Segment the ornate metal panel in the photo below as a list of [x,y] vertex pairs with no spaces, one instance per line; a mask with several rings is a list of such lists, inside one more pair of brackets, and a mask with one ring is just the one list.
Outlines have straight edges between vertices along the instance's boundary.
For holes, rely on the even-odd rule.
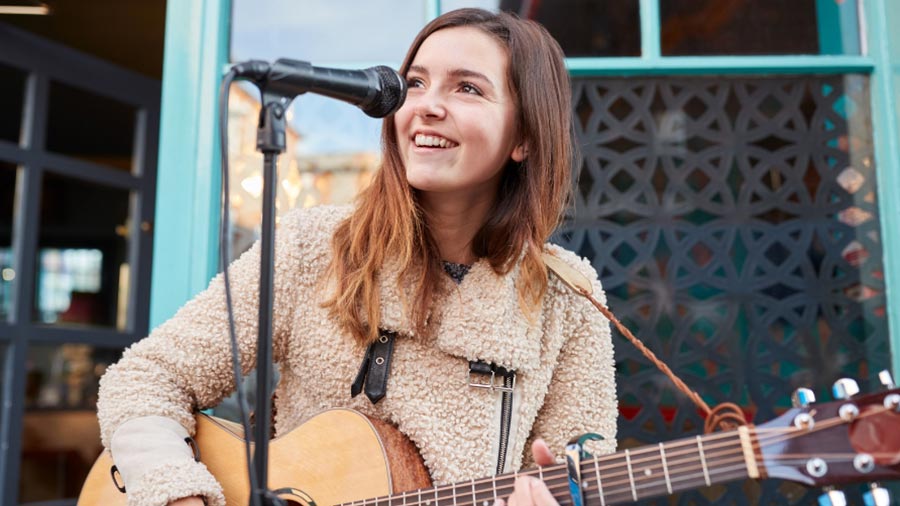
[[[583,156],[574,208],[556,240],[591,260],[606,289],[612,311],[711,405],[726,401],[738,402],[756,423],[770,419],[789,407],[790,392],[799,385],[814,388],[820,399],[826,398],[831,383],[842,375],[858,378],[863,389],[877,387],[876,373],[890,364],[867,77],[859,75],[729,78],[721,77],[621,79],[577,79],[574,84],[575,119]],[[702,415],[632,346],[622,338],[616,342],[620,406],[620,447],[630,447],[702,432]],[[654,504],[813,504],[815,493],[788,483],[769,481],[760,484],[742,483],[650,502]]]

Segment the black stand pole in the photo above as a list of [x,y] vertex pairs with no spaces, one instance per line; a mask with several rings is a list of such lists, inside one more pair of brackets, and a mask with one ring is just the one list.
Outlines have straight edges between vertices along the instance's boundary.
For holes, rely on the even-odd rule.
[[273,371],[272,344],[272,330],[275,229],[275,202],[277,191],[277,156],[285,151],[285,112],[293,97],[288,98],[269,94],[263,88],[262,93],[263,101],[257,139],[257,149],[264,154],[261,240],[259,294],[259,319],[257,353],[257,388],[254,437],[255,449],[253,459],[260,489],[251,492],[251,506],[276,506],[284,503],[268,492],[268,449],[271,430],[271,380]]

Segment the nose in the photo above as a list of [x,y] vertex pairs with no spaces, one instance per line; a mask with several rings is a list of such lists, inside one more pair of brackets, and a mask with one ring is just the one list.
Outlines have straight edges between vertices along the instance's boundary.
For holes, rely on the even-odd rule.
[[445,117],[446,113],[444,98],[439,91],[432,89],[422,93],[415,98],[414,109],[414,113],[422,118],[437,119]]

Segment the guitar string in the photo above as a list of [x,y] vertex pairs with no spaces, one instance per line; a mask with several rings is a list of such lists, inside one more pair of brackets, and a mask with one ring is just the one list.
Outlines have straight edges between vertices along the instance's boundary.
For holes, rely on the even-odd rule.
[[[631,478],[635,483],[635,488],[640,489],[656,486],[664,486],[657,479],[653,479],[649,484],[646,476],[638,475],[625,480],[609,481],[620,476],[628,476],[628,473],[606,473],[603,483],[607,490],[608,494],[630,494]],[[455,484],[451,484],[429,489],[421,489],[421,495],[427,494],[428,499],[411,502],[406,501],[408,506],[425,505],[430,505],[434,502],[450,499],[457,495],[457,506],[465,506],[476,503],[472,501],[459,502]],[[702,475],[701,471],[686,475],[683,473],[700,470],[700,467],[689,465],[697,462],[694,458],[686,459],[672,459],[670,469],[671,481],[676,483],[689,480]],[[717,464],[721,464],[734,462],[740,465],[726,469],[743,469],[745,463],[742,450],[730,452],[707,452],[708,456],[715,459]],[[568,490],[568,477],[564,475],[545,481],[551,492],[564,492]],[[502,485],[496,487],[497,494],[505,496],[514,490],[514,480],[504,476],[501,480]],[[391,495],[348,504],[371,504],[384,503],[391,504]],[[543,471],[560,471],[565,466],[545,466]],[[739,457],[724,462],[720,459],[720,455],[734,455]],[[669,455],[682,455],[693,456],[695,452],[670,452]],[[594,488],[589,486],[584,488],[583,492],[600,491],[599,487]],[[621,469],[621,462],[619,465],[600,467],[600,469]],[[779,429],[788,436],[797,429]],[[536,471],[530,470],[521,473],[529,476],[534,475]],[[722,467],[717,467],[712,471],[717,475],[722,472]],[[787,439],[770,436],[766,439]],[[708,449],[722,445],[707,445]],[[688,462],[689,467],[678,466]],[[766,441],[770,445],[776,441]],[[621,490],[612,490],[619,486]],[[605,461],[613,460],[605,457]],[[465,493],[466,498],[471,494]],[[430,499],[435,497],[437,501]]]
[[[754,440],[753,449],[758,451],[761,447],[783,442],[798,437],[846,423],[837,417],[817,424],[812,429],[782,428],[753,428],[758,437]],[[736,437],[734,431],[730,431],[707,436],[704,440],[705,452],[706,457],[719,458],[723,455],[735,455],[741,457],[728,461],[717,460],[717,465],[732,462],[744,464],[743,449],[739,444],[735,451],[712,453],[707,450],[721,448],[722,444],[708,444],[712,441]],[[676,451],[682,447],[696,447],[696,442],[691,439],[677,441],[666,445],[667,456],[677,457],[671,461],[670,471],[681,463],[695,463],[695,459],[677,460],[678,456],[686,455],[690,456],[695,455],[695,451]],[[616,463],[612,461],[624,459],[622,455],[607,455],[591,458],[599,470],[608,469],[621,469],[621,462]],[[457,496],[455,484],[438,486],[433,491],[438,500]],[[507,490],[511,492],[514,487],[514,479],[510,484],[502,483],[511,481],[509,476],[499,478],[502,485],[488,488],[488,493],[495,489],[498,495],[506,495]],[[566,466],[558,464],[544,467],[540,470],[533,470],[523,471],[519,474],[529,476],[543,472],[551,472],[563,470]],[[555,488],[561,488],[568,489],[568,477],[564,475],[546,481],[549,485],[553,484]],[[891,409],[881,407],[877,407],[860,414],[856,419],[881,414]],[[391,495],[384,497],[344,503],[348,505],[363,505],[379,499],[390,504]],[[644,450],[637,450],[630,453],[631,457],[644,454],[655,454],[659,451],[655,446]],[[630,485],[630,479],[626,481],[613,481],[603,480],[603,485],[610,488],[627,483]],[[695,466],[685,468],[675,469],[674,473],[682,473],[680,480],[684,480],[684,472],[692,471],[703,468]],[[840,459],[842,461],[852,458],[855,454],[827,454],[835,460]],[[783,458],[769,459],[781,462],[795,461],[799,459],[803,460],[802,456],[790,454],[791,459]],[[419,506],[423,504],[431,505],[432,499],[419,502],[408,502],[406,506]],[[636,488],[640,488],[637,482],[653,476],[633,476]],[[471,486],[487,484],[486,480],[471,480]],[[621,473],[606,473],[607,477],[616,478],[624,474]],[[601,461],[619,465],[600,466]],[[456,506],[465,506],[473,503],[461,502]],[[657,459],[641,459],[640,462],[655,461]],[[562,481],[561,486],[555,486],[557,481]],[[490,481],[497,483],[496,476]],[[637,464],[638,460],[632,459],[633,464]],[[679,481],[678,476],[670,481]],[[440,492],[449,492],[441,497]],[[743,464],[734,469],[744,468]],[[433,490],[434,487],[420,490]],[[720,472],[720,468],[716,468],[715,472]],[[629,487],[625,492],[631,492]]]
[[[770,435],[758,438],[753,449],[758,450],[763,446],[783,442],[813,432],[823,430],[846,423],[843,419],[832,418],[823,422],[809,430],[801,429],[770,428],[765,431],[760,430],[759,432],[766,432]],[[635,483],[636,487],[640,488],[639,482],[644,478],[653,478],[653,485],[659,484],[659,479],[652,476],[652,470],[657,467],[663,469],[661,462],[659,465],[652,465],[645,468],[651,471],[651,476],[636,474],[629,476],[627,472],[623,474],[629,477],[627,481],[611,481],[607,479],[603,482],[608,487],[614,487],[620,485]],[[787,463],[804,463],[810,455],[796,454],[785,454],[768,459],[783,465]],[[832,454],[817,454],[817,457],[821,458],[827,462],[847,462],[853,459],[856,455],[855,453],[834,453]],[[858,416],[857,419],[881,414],[891,409],[884,407],[876,407]],[[718,459],[715,464],[724,464],[734,462],[744,464],[743,452],[741,448],[741,458],[726,460]],[[715,459],[723,455],[730,456],[732,452],[721,452],[715,453],[705,452],[706,456]],[[675,473],[691,471],[704,468],[695,466],[668,471]],[[872,457],[889,457],[894,454],[887,452],[875,452]],[[693,452],[667,452],[669,456],[676,455],[693,454]],[[608,477],[618,478],[624,473],[607,473]],[[658,459],[644,459],[640,462],[650,461],[656,463]],[[632,459],[632,463],[637,467],[638,462]],[[628,493],[631,489],[625,489],[623,493]],[[616,469],[622,469],[620,462]],[[707,445],[708,449],[717,445]],[[679,461],[672,461],[676,466]]]
[[[613,461],[623,457],[616,455],[595,456],[596,465],[601,469],[619,469],[620,465],[616,465]],[[495,487],[498,491],[507,489],[512,490],[514,482],[510,475],[505,475],[496,480],[490,480],[494,482],[500,481],[501,485]],[[733,439],[736,435],[732,433],[724,433],[720,434],[711,435],[707,441],[713,441],[721,439]],[[561,464],[557,464],[543,467],[543,472],[556,472],[565,470],[565,465]],[[438,492],[450,492],[441,497],[449,497],[453,492],[454,485],[438,485]],[[667,448],[676,449],[681,446],[688,446],[695,447],[696,444],[692,438],[689,443],[673,442]],[[424,504],[431,504],[432,500],[428,499],[420,502],[406,503],[410,506],[418,506]],[[486,479],[475,480],[475,485],[489,484]],[[539,471],[529,470],[521,473],[530,476]],[[368,499],[364,502],[359,501],[347,504],[351,505],[356,504],[365,504],[372,499]],[[600,461],[614,464],[606,467],[599,466]],[[672,455],[676,457],[685,452],[672,451]],[[708,443],[707,448],[717,448],[718,445]],[[677,465],[681,462],[673,459],[673,465]],[[635,451],[632,456],[642,454],[638,451]],[[567,477],[563,475],[562,479],[567,481]],[[431,488],[423,489],[431,491]],[[688,453],[693,455],[693,451]]]
[[[560,476],[558,475],[553,478],[545,481],[552,492],[564,491],[568,489],[568,479],[566,475]],[[438,487],[438,492],[448,492],[442,495],[438,494],[439,500],[450,499],[455,493],[456,486],[451,485],[449,486]],[[684,475],[684,469],[674,470],[672,482],[684,481],[692,477]],[[511,492],[514,486],[515,481],[496,487],[497,492],[506,495],[507,491]],[[429,505],[433,502],[430,498],[431,491],[425,492],[424,488],[422,494],[429,494],[429,499],[424,501],[412,502],[406,501],[408,506],[425,504]],[[384,502],[390,503],[390,495],[383,498],[372,499],[361,502],[361,504]],[[612,488],[629,482],[626,481],[611,481],[605,480],[603,483],[608,487]],[[654,486],[656,482],[646,484],[639,477],[636,484],[637,488],[647,488],[647,486]],[[474,503],[467,500],[471,495],[468,491],[465,495],[467,499],[463,502],[457,501],[458,506],[465,506]],[[560,466],[547,466],[542,469],[548,471],[559,470]],[[689,461],[683,459],[677,460],[673,460],[673,467]],[[616,474],[606,474],[610,479],[619,476]],[[585,487],[586,492],[594,490],[592,487]],[[476,492],[490,492],[490,490],[481,489]],[[532,472],[526,472],[521,474],[531,475],[535,473]],[[743,464],[743,459],[739,459],[735,461]],[[742,464],[734,468],[743,468]],[[715,458],[718,455],[710,455]],[[613,468],[618,470],[618,466]],[[474,486],[470,481],[470,486]],[[610,493],[616,493],[614,490]],[[415,491],[412,495],[416,495]]]

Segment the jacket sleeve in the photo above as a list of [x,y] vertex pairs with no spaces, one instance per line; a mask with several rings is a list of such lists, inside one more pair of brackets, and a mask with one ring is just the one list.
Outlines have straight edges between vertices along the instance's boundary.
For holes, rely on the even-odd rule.
[[[535,438],[543,438],[556,455],[560,456],[569,440],[590,432],[601,435],[604,440],[587,444],[587,450],[596,454],[611,453],[616,447],[617,405],[614,356],[609,323],[586,299],[570,291],[563,329],[568,338],[560,351],[547,394],[539,411],[524,451],[524,467],[534,466],[534,461],[531,452],[531,444]],[[605,305],[605,296],[593,270],[582,263],[577,268],[593,280],[593,295]]]
[[[193,495],[205,495],[211,505],[225,505],[219,486],[203,465],[194,461],[184,438],[195,431],[193,412],[214,406],[234,389],[231,361],[231,350],[222,274],[213,279],[208,288],[186,304],[170,319],[125,352],[121,360],[109,368],[100,383],[98,410],[102,442],[111,453],[125,484],[130,506],[165,505],[172,500]],[[245,374],[255,367],[260,247],[258,242],[229,267],[241,369]],[[301,263],[298,230],[286,217],[277,231],[273,332],[275,361],[282,355],[293,311],[293,280]]]

